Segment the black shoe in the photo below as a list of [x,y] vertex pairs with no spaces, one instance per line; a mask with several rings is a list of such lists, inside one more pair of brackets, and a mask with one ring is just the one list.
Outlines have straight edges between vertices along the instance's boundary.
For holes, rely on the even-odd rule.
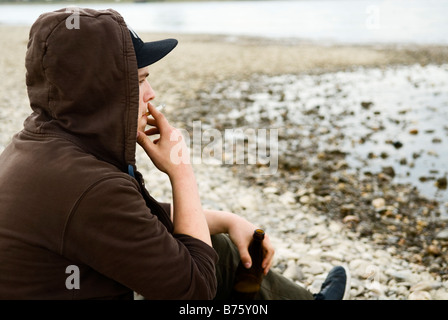
[[332,269],[329,273],[326,279],[322,284],[320,292],[314,295],[315,300],[344,300],[348,299],[350,291],[350,273],[346,268],[341,266],[337,266]]

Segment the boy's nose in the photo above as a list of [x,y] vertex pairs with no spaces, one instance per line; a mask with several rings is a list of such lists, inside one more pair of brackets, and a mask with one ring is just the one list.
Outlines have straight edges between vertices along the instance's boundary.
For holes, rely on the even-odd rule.
[[144,97],[143,97],[145,102],[153,100],[155,97],[155,93],[150,84],[148,83],[147,82],[147,87],[145,91]]

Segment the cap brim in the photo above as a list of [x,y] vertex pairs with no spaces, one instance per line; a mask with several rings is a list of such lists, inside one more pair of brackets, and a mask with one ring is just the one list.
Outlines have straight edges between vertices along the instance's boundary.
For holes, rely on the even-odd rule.
[[140,47],[136,53],[138,56],[138,68],[142,68],[150,65],[158,61],[164,57],[169,53],[177,46],[178,42],[176,39],[166,39],[162,40],[150,42],[146,42]]

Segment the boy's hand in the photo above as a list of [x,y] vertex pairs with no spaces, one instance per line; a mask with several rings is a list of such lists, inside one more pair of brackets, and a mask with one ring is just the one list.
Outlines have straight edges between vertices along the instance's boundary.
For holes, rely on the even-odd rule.
[[[163,114],[155,108],[152,104],[148,103],[148,112],[153,118],[147,118],[147,124],[153,127],[143,132],[138,130],[137,135],[137,142],[145,151],[158,169],[170,176],[181,172],[186,165],[190,165],[190,157],[189,150],[185,143],[182,133],[177,129],[171,126]],[[152,140],[148,138],[155,135],[160,135],[160,137],[152,141]]]
[[[235,221],[230,227],[228,231],[229,236],[232,241],[237,247],[239,251],[241,260],[243,264],[246,268],[250,268],[252,264],[251,258],[248,249],[249,245],[252,240],[254,231],[257,227],[245,219],[239,216],[235,216],[238,221]],[[264,257],[262,264],[264,275],[268,273],[272,264],[275,251],[270,241],[268,234],[265,234],[265,237],[263,241]]]

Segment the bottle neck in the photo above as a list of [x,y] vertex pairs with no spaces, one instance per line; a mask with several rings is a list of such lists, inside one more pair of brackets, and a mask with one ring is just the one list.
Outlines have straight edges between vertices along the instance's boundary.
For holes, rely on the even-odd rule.
[[253,237],[254,240],[258,241],[262,241],[264,239],[265,235],[265,234],[264,230],[260,229],[256,229],[254,232]]

